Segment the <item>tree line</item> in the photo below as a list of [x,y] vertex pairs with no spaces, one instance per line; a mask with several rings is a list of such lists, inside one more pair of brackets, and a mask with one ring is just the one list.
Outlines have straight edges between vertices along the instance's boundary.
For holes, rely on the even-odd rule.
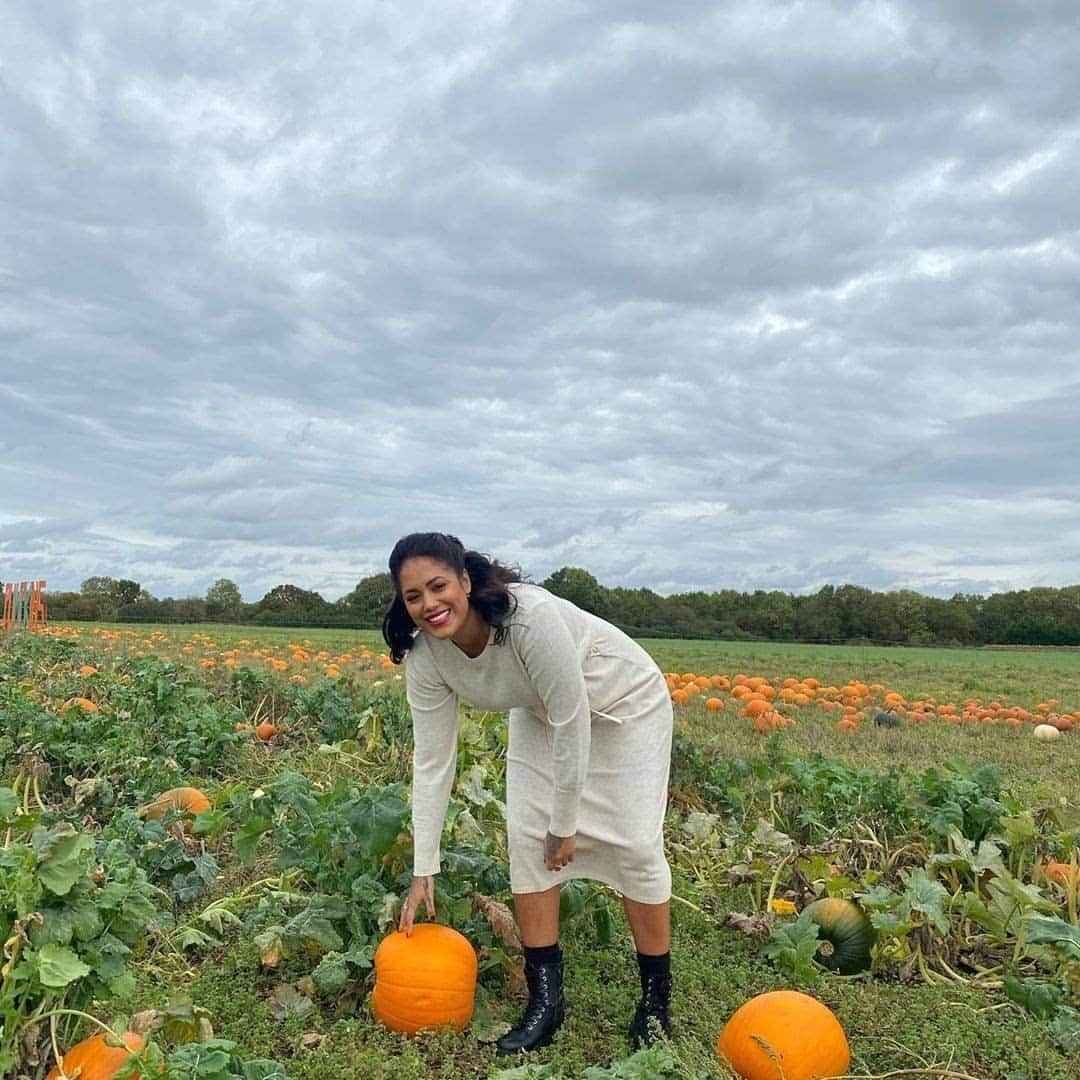
[[[945,600],[909,590],[881,592],[850,584],[824,586],[813,594],[797,595],[774,590],[694,592],[663,596],[645,588],[605,588],[587,569],[564,566],[539,584],[636,636],[645,637],[926,645],[1080,645],[1080,586],[1038,588],[987,595],[958,593]],[[168,622],[217,622],[304,627],[378,628],[392,599],[394,586],[388,573],[364,577],[351,591],[333,602],[293,584],[279,584],[254,603],[245,602],[236,583],[221,577],[201,596],[156,599],[134,580],[92,576],[84,581],[79,592],[54,592],[45,594],[50,620],[78,620]]]

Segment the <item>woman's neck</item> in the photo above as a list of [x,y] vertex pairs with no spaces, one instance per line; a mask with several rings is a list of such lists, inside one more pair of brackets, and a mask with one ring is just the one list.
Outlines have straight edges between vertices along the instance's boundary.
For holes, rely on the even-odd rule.
[[471,658],[477,658],[486,648],[490,637],[490,626],[474,608],[470,607],[469,617],[466,621],[460,632],[451,639],[458,648]]

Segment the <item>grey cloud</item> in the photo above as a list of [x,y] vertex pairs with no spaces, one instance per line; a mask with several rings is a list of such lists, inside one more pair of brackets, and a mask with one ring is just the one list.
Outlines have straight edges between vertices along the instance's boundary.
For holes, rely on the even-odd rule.
[[0,84],[0,186],[9,212],[0,224],[0,362],[4,370],[0,478],[5,486],[4,569],[72,586],[93,572],[133,575],[157,593],[202,592],[216,576],[232,576],[250,598],[287,579],[334,597],[382,566],[394,538],[413,528],[443,528],[542,577],[565,562],[585,565],[607,585],[815,589],[826,580],[934,590],[1080,581],[1074,539],[1080,527],[1072,470],[1077,389],[1076,164],[1077,20],[1071,4],[810,3],[604,3],[563,8],[510,2],[426,7],[144,4],[135,13],[103,4],[13,4]]

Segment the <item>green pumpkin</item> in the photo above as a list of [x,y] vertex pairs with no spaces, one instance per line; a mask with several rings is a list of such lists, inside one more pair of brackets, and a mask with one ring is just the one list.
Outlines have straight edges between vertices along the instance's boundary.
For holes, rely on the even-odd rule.
[[826,897],[814,901],[804,909],[817,925],[820,943],[815,959],[827,969],[847,975],[865,971],[871,966],[871,949],[876,939],[876,932],[868,917],[854,901],[836,897]]

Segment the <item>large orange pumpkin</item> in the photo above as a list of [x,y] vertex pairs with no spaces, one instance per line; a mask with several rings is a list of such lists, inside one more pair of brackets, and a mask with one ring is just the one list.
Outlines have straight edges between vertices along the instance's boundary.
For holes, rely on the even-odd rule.
[[[126,1062],[131,1053],[140,1050],[144,1045],[144,1039],[136,1033],[128,1031],[122,1034],[123,1046],[106,1045],[106,1035],[103,1031],[84,1040],[66,1052],[61,1060],[63,1072],[67,1077],[76,1077],[80,1080],[110,1080]],[[47,1075],[46,1080],[59,1080],[61,1075],[60,1068],[54,1067]]]
[[196,815],[210,809],[211,805],[210,801],[202,791],[193,787],[178,787],[166,791],[138,811],[140,816],[154,820],[161,820],[170,810],[178,814],[185,813]]
[[789,990],[777,990],[758,995],[742,1005],[729,1019],[717,1042],[718,1057],[727,1060],[738,1075],[746,1080],[809,1080],[841,1076],[846,1073],[850,1062],[850,1051],[844,1031],[834,1014],[821,1002],[801,992]]
[[467,1026],[472,1016],[477,975],[477,958],[472,946],[466,938],[452,928],[436,923],[417,923],[410,938],[400,931],[388,935],[379,945],[374,958],[376,981],[372,997],[372,1010],[376,1019],[392,1030],[414,1035],[422,1028],[451,1027],[459,1031]]

